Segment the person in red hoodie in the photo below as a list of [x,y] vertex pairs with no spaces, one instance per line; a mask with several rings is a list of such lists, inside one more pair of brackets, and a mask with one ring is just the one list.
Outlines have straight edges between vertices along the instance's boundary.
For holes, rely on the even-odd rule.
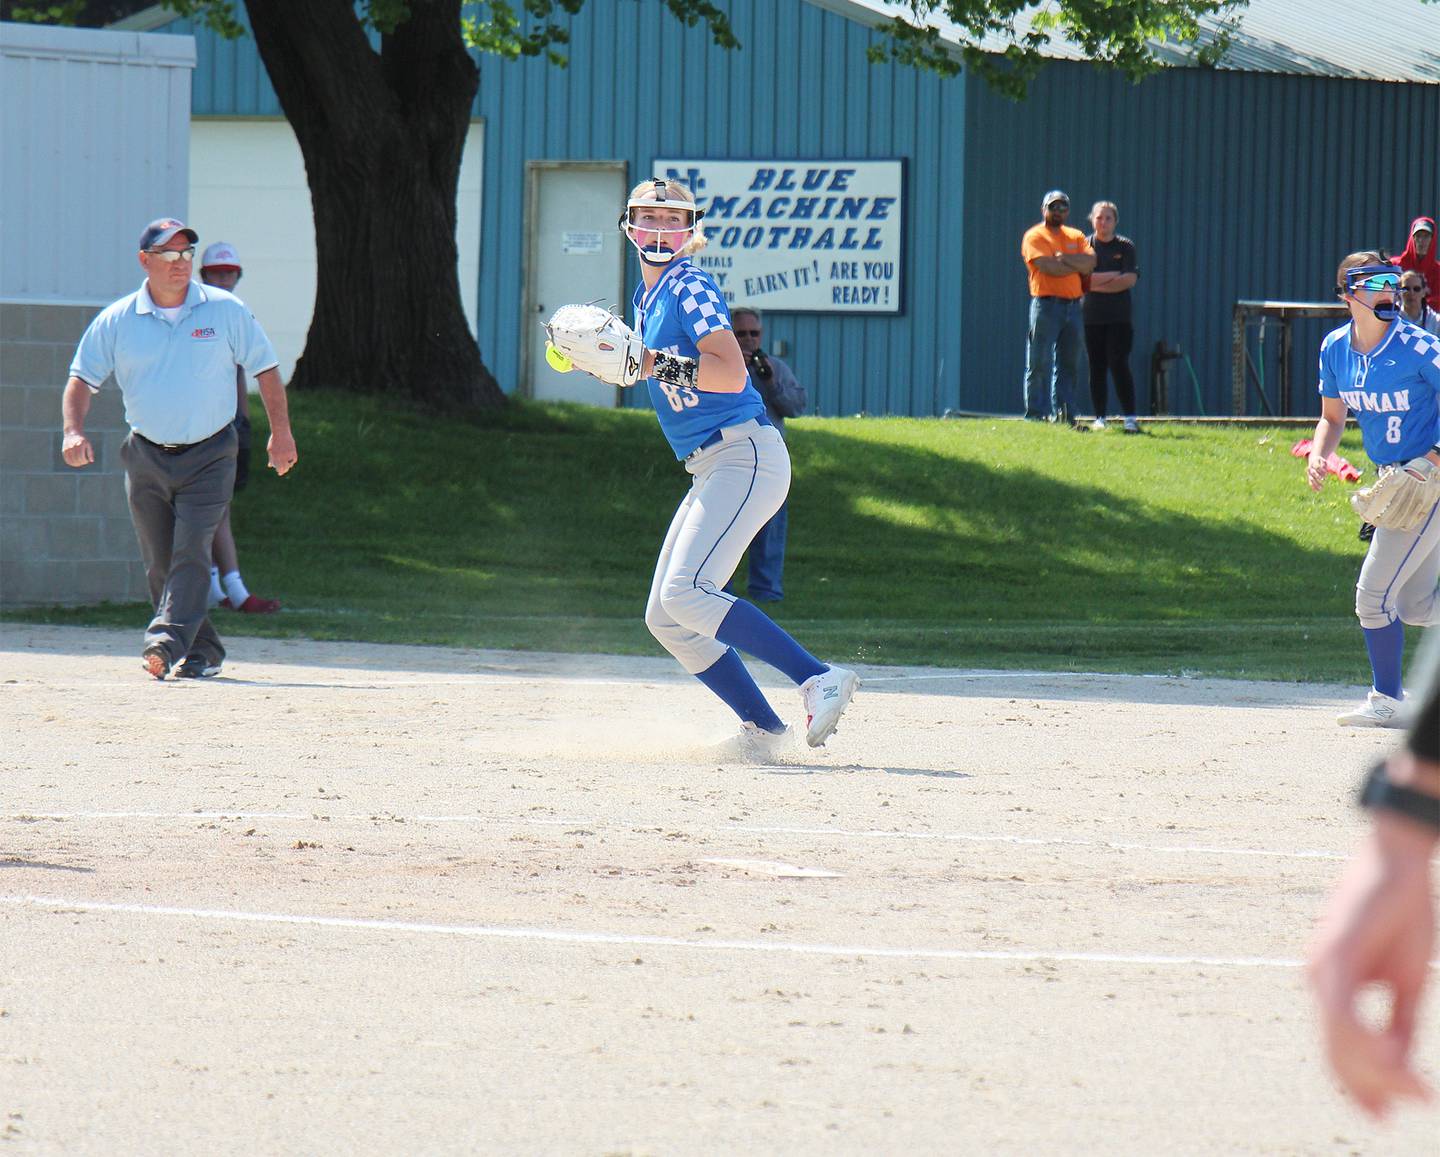
[[1407,245],[1403,253],[1391,259],[1392,263],[1407,271],[1414,270],[1423,275],[1428,288],[1427,303],[1433,309],[1440,310],[1440,261],[1437,261],[1435,250],[1435,220],[1421,215],[1411,222]]

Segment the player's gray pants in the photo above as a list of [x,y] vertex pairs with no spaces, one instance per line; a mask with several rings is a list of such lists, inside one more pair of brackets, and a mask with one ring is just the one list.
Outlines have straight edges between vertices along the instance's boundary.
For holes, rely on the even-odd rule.
[[208,618],[211,552],[214,534],[231,499],[235,474],[238,436],[229,424],[222,431],[180,453],[170,455],[132,434],[121,445],[121,458],[126,470],[126,489],[155,613],[145,635],[145,647],[163,645],[173,666],[193,652],[218,665],[225,658],[225,649]]
[[752,420],[723,430],[721,442],[688,458],[684,464],[693,477],[692,487],[676,511],[659,556],[646,609],[646,624],[658,640],[690,674],[702,673],[722,657],[728,649],[714,637],[736,599],[723,590],[756,532],[774,515],[787,496],[792,470],[785,442],[777,430]]
[[1382,628],[1397,619],[1411,625],[1431,625],[1440,622],[1440,604],[1437,600],[1436,584],[1440,576],[1440,507],[1436,507],[1418,531],[1411,532],[1377,528],[1362,566],[1356,588],[1356,612],[1362,627],[1373,629]]

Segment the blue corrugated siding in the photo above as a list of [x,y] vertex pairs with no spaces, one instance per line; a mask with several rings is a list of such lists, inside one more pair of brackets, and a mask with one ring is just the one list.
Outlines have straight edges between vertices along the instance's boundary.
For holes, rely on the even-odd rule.
[[[906,314],[897,318],[767,315],[769,336],[789,343],[792,361],[821,413],[935,413],[958,405],[958,381],[939,378],[938,366],[957,366],[960,334],[955,326],[935,324],[940,270],[962,245],[960,218],[939,215],[940,186],[959,189],[963,156],[939,132],[921,131],[922,122],[937,126],[942,101],[959,127],[965,96],[964,87],[897,68],[870,66],[863,56],[872,34],[854,23],[797,0],[734,0],[729,12],[744,48],[734,53],[716,49],[704,28],[684,30],[653,0],[599,1],[571,21],[570,68],[561,71],[538,61],[481,60],[482,80],[475,113],[488,121],[481,277],[480,341],[488,363],[509,389],[518,375],[521,327],[524,170],[526,160],[621,159],[635,182],[650,173],[654,156],[684,154],[720,157],[905,157],[912,192],[907,208]],[[664,51],[666,62],[663,98],[656,100],[655,69],[641,64]],[[945,312],[954,312],[958,290],[951,288]],[[638,279],[638,264],[631,258],[631,279]],[[678,99],[680,90],[706,98]]]
[[[1207,413],[1229,413],[1231,392],[1231,313],[1235,299],[1327,300],[1337,260],[1351,250],[1381,245],[1402,249],[1409,220],[1440,205],[1440,174],[1431,145],[1440,129],[1440,87],[1305,77],[1183,70],[1154,77],[1137,86],[1082,64],[1058,63],[1047,68],[1024,106],[1005,101],[970,78],[966,173],[968,278],[981,278],[991,291],[967,294],[964,318],[967,369],[963,392],[968,407],[1013,412],[1020,404],[1027,302],[1018,249],[1021,233],[1040,218],[1040,199],[1047,189],[1060,186],[1070,193],[1077,227],[1094,199],[1112,199],[1120,206],[1120,230],[1137,244],[1141,277],[1135,291],[1137,331],[1133,363],[1143,410],[1147,407],[1149,354],[1158,339],[1186,350],[1195,366]],[[1315,414],[1314,365],[1320,337],[1334,322],[1308,321],[1294,325],[1292,413]],[[1171,379],[1172,411],[1197,412],[1188,374]],[[1277,332],[1267,339],[1266,384],[1275,403]],[[1252,390],[1248,412],[1261,412]]]
[[[1058,184],[1073,196],[1077,226],[1094,198],[1114,199],[1141,259],[1134,368],[1144,409],[1150,349],[1161,338],[1191,355],[1209,413],[1230,409],[1230,310],[1236,298],[1321,299],[1338,257],[1354,247],[1401,244],[1409,218],[1440,206],[1440,174],[1432,145],[1440,136],[1440,87],[1184,69],[1135,85],[1083,64],[1053,63],[1023,105],[997,97],[971,77],[950,81],[864,60],[871,31],[802,0],[734,0],[727,6],[744,48],[732,53],[713,47],[704,28],[685,30],[654,0],[592,0],[571,23],[570,68],[477,56],[482,81],[473,112],[487,121],[479,299],[481,352],[507,391],[516,383],[521,348],[526,160],[624,160],[633,181],[648,174],[655,155],[905,158],[908,183],[903,316],[767,315],[770,338],[784,340],[819,413],[939,414],[949,408],[1013,413],[1019,410],[1027,303],[1018,238],[1039,216],[1040,194]],[[195,115],[280,115],[253,40],[227,43],[200,29],[194,91]],[[1293,410],[1313,413],[1310,384],[1321,322],[1296,325]],[[1196,411],[1184,371],[1172,378],[1172,408]],[[653,79],[663,49],[665,82]]]
[[[192,113],[197,116],[228,116],[277,117],[283,114],[254,41],[249,35],[234,41],[227,41],[206,28],[188,20],[177,20],[157,31],[194,35],[196,44],[197,61],[192,88]],[[236,14],[248,30],[248,19],[242,5],[236,5]]]

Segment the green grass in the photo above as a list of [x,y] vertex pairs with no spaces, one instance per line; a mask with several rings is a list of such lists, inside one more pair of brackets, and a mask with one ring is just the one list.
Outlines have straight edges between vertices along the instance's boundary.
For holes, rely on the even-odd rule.
[[[870,662],[1170,673],[1364,683],[1369,674],[1351,605],[1362,548],[1342,483],[1315,497],[1303,484],[1301,463],[1287,453],[1298,429],[1163,426],[1141,438],[986,420],[801,419],[789,431],[794,466],[785,600],[774,616],[821,656]],[[217,611],[224,633],[547,650],[661,654],[641,622],[654,556],[688,480],[647,412],[519,404],[475,420],[431,417],[379,399],[302,392],[291,398],[301,462],[288,479],[256,469],[233,514],[244,572],[251,589],[286,602],[278,617],[244,617]],[[12,611],[9,620],[136,627],[147,617],[144,607],[106,606]],[[1340,452],[1364,461],[1353,433]]]

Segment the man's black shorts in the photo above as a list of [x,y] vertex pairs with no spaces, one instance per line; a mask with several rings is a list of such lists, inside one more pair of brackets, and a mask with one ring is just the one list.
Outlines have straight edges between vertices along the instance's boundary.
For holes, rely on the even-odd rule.
[[236,493],[244,489],[248,481],[250,462],[251,438],[251,425],[247,416],[237,416],[233,423],[238,436],[238,446],[234,489]]

